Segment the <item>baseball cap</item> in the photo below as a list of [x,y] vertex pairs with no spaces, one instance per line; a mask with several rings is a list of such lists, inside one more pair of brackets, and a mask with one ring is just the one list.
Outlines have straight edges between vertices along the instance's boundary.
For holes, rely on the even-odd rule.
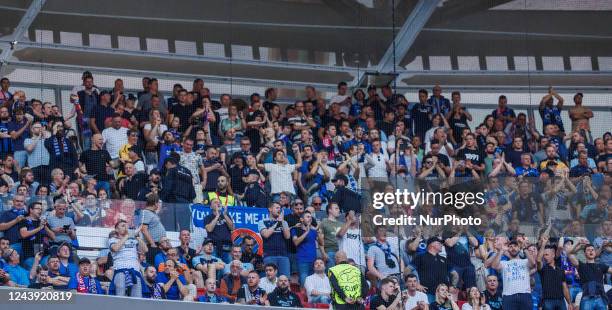
[[212,239],[208,238],[207,238],[203,241],[202,245],[206,245],[210,243],[213,243],[214,245],[214,241]]
[[91,261],[86,257],[84,257],[80,259],[78,263],[79,265],[84,264],[91,264]]
[[332,180],[332,182],[335,182],[339,180],[343,180],[345,184],[348,184],[348,179],[345,175],[341,174],[339,174],[335,176]]
[[161,173],[159,169],[155,168],[151,170],[149,174],[149,175],[158,174],[156,175],[161,175]]
[[433,243],[435,242],[439,242],[441,243],[443,242],[440,238],[436,237],[432,237],[427,240],[427,246],[428,246]]
[[112,93],[107,90],[103,90],[100,92],[100,96],[102,96],[107,95],[105,94],[112,95],[110,94]]

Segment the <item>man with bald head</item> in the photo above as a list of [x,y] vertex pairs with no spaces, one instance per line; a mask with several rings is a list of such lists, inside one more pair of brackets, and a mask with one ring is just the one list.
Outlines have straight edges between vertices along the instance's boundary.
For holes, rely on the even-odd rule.
[[286,275],[282,275],[278,277],[277,286],[272,293],[269,294],[267,300],[264,302],[266,306],[289,307],[295,307],[302,308],[303,306],[299,297],[289,289],[289,279]]
[[79,174],[84,175],[91,175],[97,180],[96,190],[103,188],[110,196],[110,182],[109,184],[110,177],[106,170],[112,159],[110,155],[106,149],[104,149],[104,143],[102,135],[98,133],[93,135],[91,139],[91,149],[85,150],[81,155],[79,161],[80,162],[79,169]]
[[449,113],[451,108],[450,101],[442,95],[442,91],[441,86],[437,84],[433,87],[432,92],[432,96],[427,100],[429,104],[433,107],[433,115],[440,113],[445,117]]
[[359,309],[363,307],[363,301],[368,292],[368,285],[364,275],[358,267],[352,265],[347,262],[348,258],[346,252],[339,250],[335,255],[336,265],[330,268],[328,274],[330,283],[332,290],[331,295],[332,303],[335,309]]

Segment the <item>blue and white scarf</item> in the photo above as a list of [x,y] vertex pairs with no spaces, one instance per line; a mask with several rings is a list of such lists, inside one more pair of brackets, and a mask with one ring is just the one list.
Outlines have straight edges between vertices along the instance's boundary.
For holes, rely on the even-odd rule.
[[62,137],[63,151],[62,153],[62,147],[61,149],[60,144],[58,137],[54,137],[52,141],[53,143],[53,148],[55,156],[62,156],[63,153],[69,153],[68,145],[68,141],[65,141]]

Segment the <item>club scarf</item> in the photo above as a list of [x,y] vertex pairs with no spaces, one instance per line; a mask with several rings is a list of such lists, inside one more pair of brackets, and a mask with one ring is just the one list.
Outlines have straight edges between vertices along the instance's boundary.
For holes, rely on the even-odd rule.
[[152,291],[151,296],[152,299],[164,299],[162,289],[162,285],[159,283],[154,283],[152,287]]
[[12,212],[16,214],[16,216],[21,216],[19,215],[25,216],[26,214],[26,210],[24,209],[11,209]]
[[62,138],[60,139],[62,139],[61,143],[63,147],[60,147],[60,142],[58,138],[56,137],[54,137],[52,141],[53,141],[53,148],[55,156],[59,157],[60,156],[64,153],[69,153],[68,144],[69,143]]
[[82,293],[86,293],[97,294],[97,287],[94,278],[90,276],[86,277],[88,278],[88,285],[85,284],[85,277],[83,276],[79,273],[76,274],[77,282],[77,292]]

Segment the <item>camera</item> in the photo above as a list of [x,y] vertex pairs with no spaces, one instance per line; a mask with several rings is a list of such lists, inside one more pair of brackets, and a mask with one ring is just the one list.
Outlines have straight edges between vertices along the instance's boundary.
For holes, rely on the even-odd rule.
[[63,230],[67,232],[70,230],[70,225],[63,225]]

